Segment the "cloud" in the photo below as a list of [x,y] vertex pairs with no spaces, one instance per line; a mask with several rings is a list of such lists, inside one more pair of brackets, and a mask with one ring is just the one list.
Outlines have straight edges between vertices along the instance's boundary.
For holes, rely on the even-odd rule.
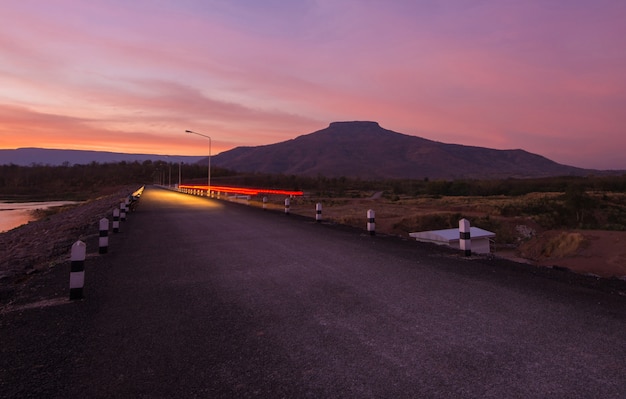
[[[397,1],[385,3],[354,1],[314,1],[249,3],[233,2],[70,1],[60,0],[50,3],[24,1],[5,6],[0,31],[0,108],[0,145],[28,146],[35,139],[52,147],[107,146],[144,149],[198,151],[197,146],[180,143],[180,132],[189,129],[210,132],[217,150],[239,145],[262,145],[285,140],[319,129],[336,120],[375,120],[388,128],[441,141],[501,148],[524,148],[569,164],[606,165],[605,158],[615,167],[626,167],[616,148],[625,145],[626,53],[622,38],[626,36],[626,3],[609,1],[537,2]],[[37,137],[15,136],[15,131],[39,132]]]

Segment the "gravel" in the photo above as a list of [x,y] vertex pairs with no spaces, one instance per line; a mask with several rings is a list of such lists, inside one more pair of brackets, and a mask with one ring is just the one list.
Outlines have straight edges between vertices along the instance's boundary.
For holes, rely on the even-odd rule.
[[[105,217],[112,221],[112,211],[138,187],[128,186],[121,188],[117,188],[114,193],[105,195],[88,201],[76,207],[37,220],[0,234],[0,304],[9,301],[21,284],[30,278],[33,274],[44,273],[53,267],[69,259],[71,247],[77,240],[86,241],[96,241],[99,234],[99,220]],[[91,245],[91,250],[98,251],[97,246]]]

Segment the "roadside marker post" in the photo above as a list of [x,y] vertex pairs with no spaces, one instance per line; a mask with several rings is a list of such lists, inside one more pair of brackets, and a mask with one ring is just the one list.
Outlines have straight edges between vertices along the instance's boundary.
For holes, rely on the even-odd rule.
[[113,231],[114,233],[118,233],[119,231],[120,211],[117,207],[113,211],[113,221],[112,225]]
[[120,204],[120,219],[122,222],[126,221],[126,212],[125,203],[123,202],[121,203]]
[[109,242],[108,237],[109,225],[109,221],[106,217],[99,220],[99,254],[104,254],[108,252],[108,246]]
[[267,202],[268,200],[266,196],[264,196],[262,201],[263,203],[263,210],[266,210],[267,208]]
[[370,234],[371,235],[375,235],[375,211],[371,209],[370,208],[367,212],[367,230]]
[[290,209],[290,199],[288,198],[287,197],[284,201],[285,211],[285,215],[289,215]]
[[316,222],[320,223],[322,220],[322,205],[321,203],[317,203],[316,206]]
[[84,263],[86,256],[86,244],[79,240],[74,243],[71,248],[71,255],[70,259],[71,263],[70,278],[70,300],[83,299],[84,275]]
[[471,256],[471,244],[470,223],[467,219],[463,219],[459,220],[459,247],[463,254],[467,257]]

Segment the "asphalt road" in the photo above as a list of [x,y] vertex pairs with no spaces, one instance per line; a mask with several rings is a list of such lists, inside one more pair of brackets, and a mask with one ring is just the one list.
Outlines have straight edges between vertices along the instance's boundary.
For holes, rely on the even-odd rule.
[[308,219],[148,187],[119,234],[111,236],[109,254],[96,256],[97,247],[88,248],[84,300],[68,302],[69,264],[29,281],[33,302],[0,314],[0,397],[97,398],[503,398],[626,398],[626,297],[574,284],[502,260],[468,259],[418,243],[315,222]]

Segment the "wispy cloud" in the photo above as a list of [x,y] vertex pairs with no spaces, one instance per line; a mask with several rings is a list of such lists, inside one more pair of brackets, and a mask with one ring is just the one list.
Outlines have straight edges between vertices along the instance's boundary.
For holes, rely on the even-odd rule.
[[626,104],[626,25],[626,4],[608,0],[560,2],[450,1],[446,2],[278,1],[263,2],[201,1],[162,2],[140,1],[41,2],[26,0],[4,6],[0,37],[0,146],[5,148],[24,147],[127,149],[133,152],[203,154],[196,141],[179,137],[185,129],[205,131],[213,136],[216,152],[240,145],[270,144],[319,129],[336,120],[376,120],[389,129],[442,141],[498,148],[523,148],[578,167],[626,168],[618,149],[626,145],[624,108]]

